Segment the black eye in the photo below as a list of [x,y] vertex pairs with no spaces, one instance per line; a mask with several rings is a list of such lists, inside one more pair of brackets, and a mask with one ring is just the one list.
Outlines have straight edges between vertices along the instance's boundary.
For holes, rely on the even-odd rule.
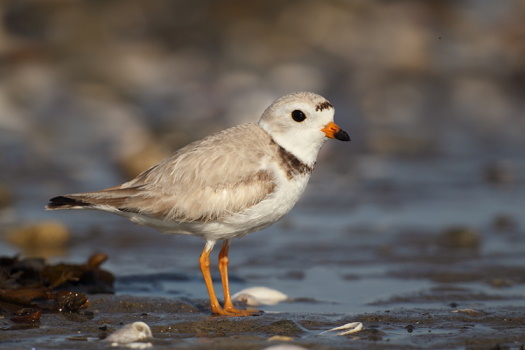
[[299,122],[301,122],[305,120],[306,118],[305,114],[302,111],[298,110],[294,110],[291,114],[292,117],[294,121]]

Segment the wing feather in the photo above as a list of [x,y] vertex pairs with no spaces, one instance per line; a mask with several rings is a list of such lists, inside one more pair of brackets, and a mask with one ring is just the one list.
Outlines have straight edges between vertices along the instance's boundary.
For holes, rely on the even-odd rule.
[[272,155],[274,145],[269,135],[256,124],[250,123],[228,129],[190,144],[141,174],[131,181],[119,186],[100,191],[62,196],[94,205],[93,209],[101,209],[106,205],[123,212],[132,212],[159,218],[181,222],[204,222],[220,220],[257,204],[273,192],[276,185],[272,169],[267,169],[264,165]]

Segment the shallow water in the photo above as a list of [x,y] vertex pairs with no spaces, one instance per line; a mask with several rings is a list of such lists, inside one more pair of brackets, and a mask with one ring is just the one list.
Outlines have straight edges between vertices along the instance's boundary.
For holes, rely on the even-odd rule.
[[[422,271],[417,279],[410,276],[419,270],[446,269],[466,272],[478,265],[493,265],[525,268],[525,261],[522,257],[525,198],[523,182],[520,178],[508,186],[490,184],[483,180],[483,168],[487,162],[483,159],[455,162],[442,160],[415,162],[374,159],[374,167],[382,169],[380,174],[365,174],[372,160],[367,159],[357,171],[363,178],[357,182],[355,174],[335,174],[325,169],[315,175],[307,192],[295,209],[282,221],[265,230],[234,241],[230,253],[232,292],[251,286],[265,286],[279,290],[289,295],[293,301],[262,309],[274,312],[345,313],[373,312],[385,308],[380,302],[402,296],[423,294],[442,284],[425,277]],[[117,276],[116,293],[157,297],[206,299],[207,295],[198,268],[198,257],[204,243],[193,237],[177,237],[160,234],[148,228],[136,226],[119,217],[97,212],[43,212],[34,202],[24,210],[28,217],[46,217],[66,221],[73,231],[73,242],[67,254],[72,261],[83,261],[91,252],[104,252],[110,257],[105,266]],[[444,248],[439,245],[439,237],[446,228],[456,225],[467,226],[477,231],[481,245],[470,249]],[[511,275],[511,287],[493,288],[477,279],[453,285],[464,289],[471,294],[481,293],[496,297],[524,296],[523,280]],[[509,232],[499,232],[491,225],[495,218],[503,214],[512,218],[518,226]],[[446,306],[449,301],[439,300],[421,303],[425,306]],[[16,248],[3,246],[1,254],[15,254]],[[513,305],[525,306],[524,298],[511,298]],[[17,204],[20,208],[35,197],[28,197]],[[220,290],[216,266],[211,266],[217,281],[216,288]],[[483,304],[491,306],[492,300],[483,300]],[[514,160],[516,167],[524,167],[518,160]],[[394,303],[388,307],[407,306]],[[344,186],[346,176],[350,185]]]

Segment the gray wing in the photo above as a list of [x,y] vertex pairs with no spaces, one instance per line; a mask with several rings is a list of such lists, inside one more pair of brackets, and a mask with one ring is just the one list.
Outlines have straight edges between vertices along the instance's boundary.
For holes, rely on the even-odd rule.
[[250,123],[231,128],[190,144],[141,174],[133,180],[122,185],[99,191],[55,197],[48,205],[48,209],[84,208],[137,213],[154,217],[181,222],[206,221],[219,220],[257,204],[273,192],[275,185],[273,173],[265,165],[272,156],[272,144],[270,136],[257,125]]

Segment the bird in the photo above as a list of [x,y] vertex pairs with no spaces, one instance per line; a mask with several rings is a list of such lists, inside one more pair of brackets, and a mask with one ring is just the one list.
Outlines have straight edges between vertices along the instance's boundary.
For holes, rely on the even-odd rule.
[[[120,185],[97,191],[63,195],[51,198],[45,209],[50,210],[75,209],[88,209],[109,212],[125,217],[137,224],[152,227],[163,233],[184,234],[200,237],[206,242],[199,258],[199,263],[209,297],[211,314],[226,316],[250,316],[260,311],[236,309],[233,304],[230,292],[228,275],[229,251],[231,240],[266,228],[280,219],[292,209],[304,191],[313,171],[319,150],[328,139],[350,141],[349,135],[334,122],[334,107],[326,98],[311,92],[296,92],[280,97],[264,110],[258,122],[250,122],[231,127],[189,144],[138,175],[133,179]],[[218,241],[222,242],[218,263],[224,297],[222,307],[219,302],[213,284],[210,269],[210,253]]]

